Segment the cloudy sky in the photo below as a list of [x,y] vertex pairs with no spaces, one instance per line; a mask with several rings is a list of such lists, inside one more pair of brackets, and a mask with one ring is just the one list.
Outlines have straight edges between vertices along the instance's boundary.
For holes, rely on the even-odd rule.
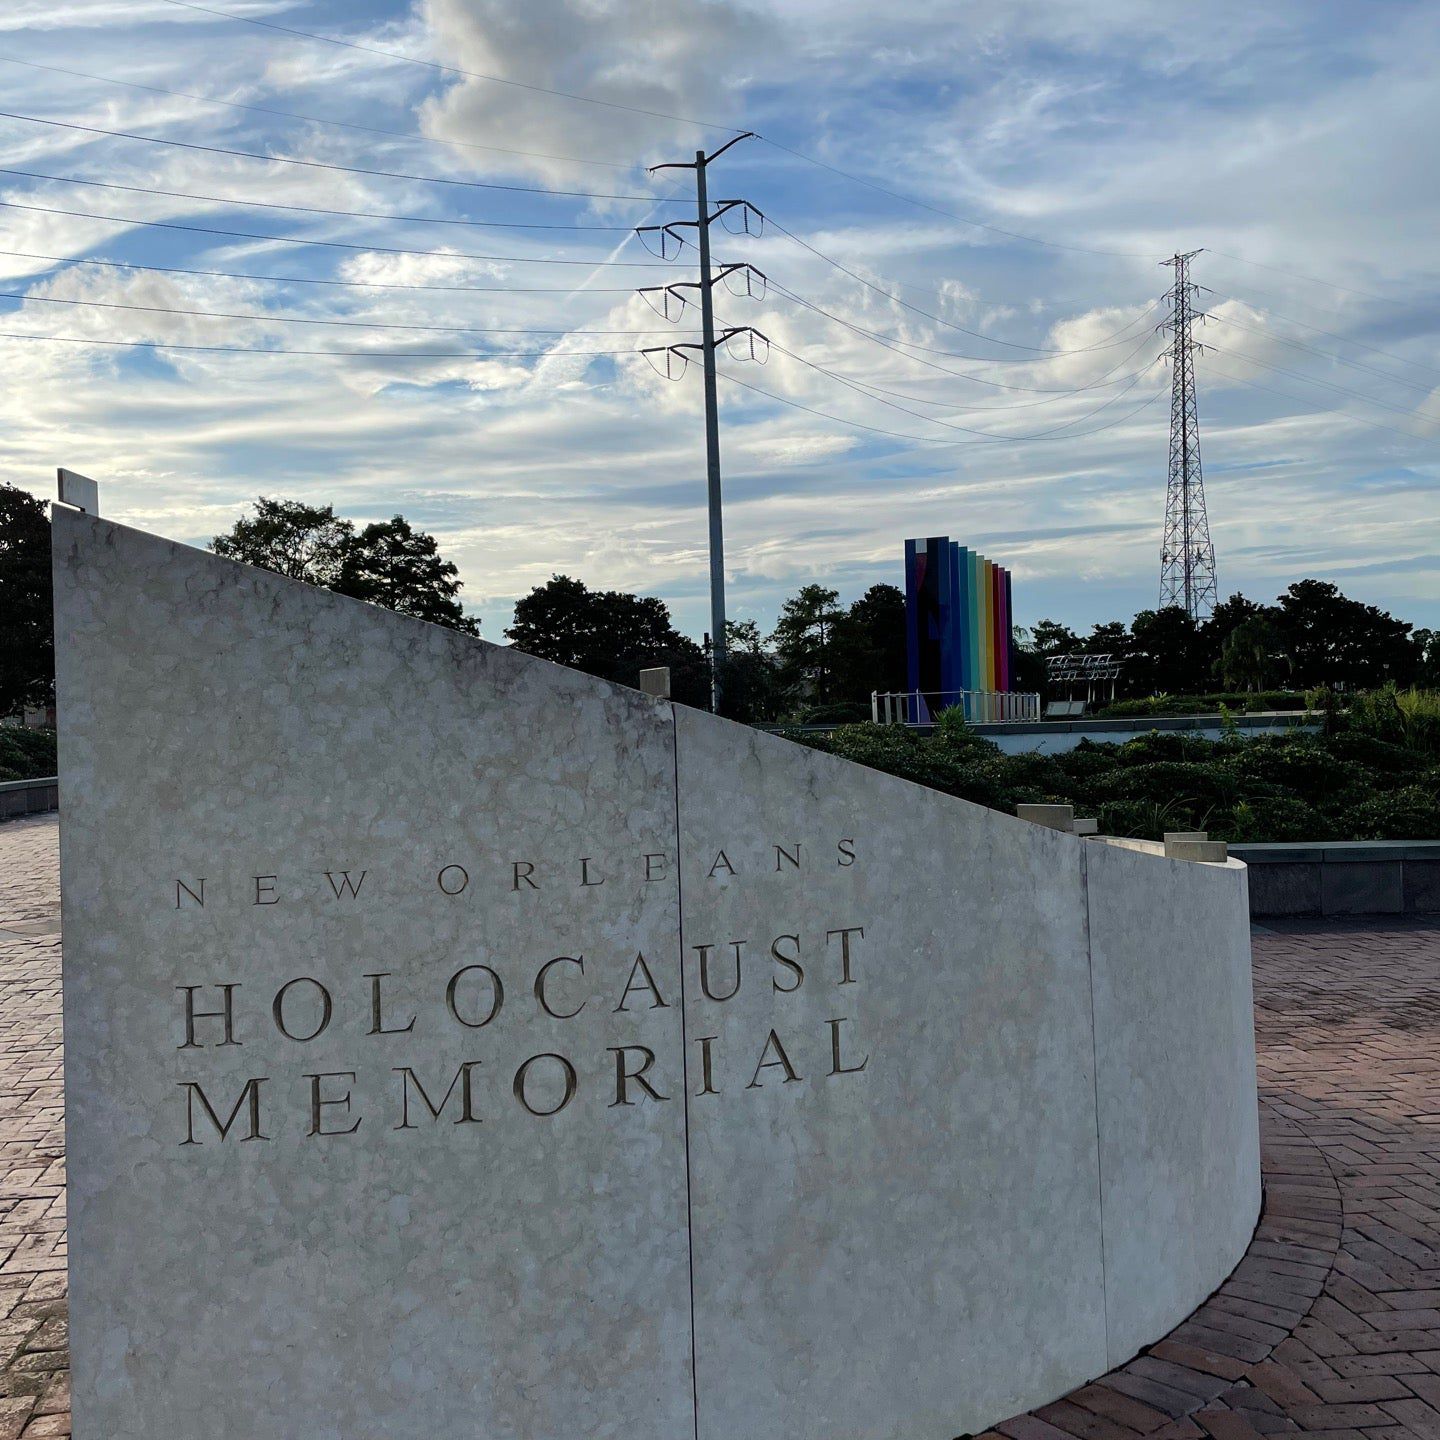
[[722,324],[757,327],[772,342],[764,366],[737,340],[720,378],[730,614],[770,626],[781,598],[816,579],[851,597],[880,579],[901,583],[904,537],[945,533],[1013,567],[1017,618],[1087,625],[1155,604],[1169,424],[1160,259],[1190,249],[1210,316],[1198,365],[1205,482],[1222,589],[1264,598],[1310,574],[1422,624],[1440,625],[1440,348],[1437,32],[1431,0],[1181,0],[895,0],[213,0],[6,0],[0,8],[0,366],[0,475],[49,497],[57,464],[98,477],[111,516],[190,543],[206,543],[260,493],[331,503],[359,522],[399,512],[438,535],[489,638],[500,640],[514,599],[555,572],[661,596],[697,637],[708,624],[701,376],[638,350],[695,339],[696,313],[635,292],[694,277],[695,250],[652,256],[632,227],[694,216],[691,172],[645,170],[754,129],[710,169],[711,198],[749,200],[764,217],[716,237],[716,259],[764,272],[716,300]]

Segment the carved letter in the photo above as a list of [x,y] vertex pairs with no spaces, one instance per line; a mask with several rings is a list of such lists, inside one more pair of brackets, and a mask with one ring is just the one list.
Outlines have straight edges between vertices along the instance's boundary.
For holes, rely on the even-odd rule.
[[202,1144],[194,1136],[194,1103],[197,1098],[203,1110],[224,1142],[243,1108],[248,1105],[249,1133],[241,1137],[241,1142],[270,1139],[261,1131],[260,1098],[259,1087],[266,1082],[268,1077],[258,1077],[248,1080],[226,1122],[222,1123],[199,1084],[194,1082],[181,1082],[180,1087],[186,1091],[187,1135],[181,1146]]
[[272,905],[278,903],[278,897],[275,882],[279,877],[275,875],[254,876],[255,884],[255,905]]
[[701,1048],[702,1088],[694,1094],[699,1095],[720,1093],[713,1083],[712,1054],[712,1044],[719,1037],[711,1036],[697,1038]]
[[[311,977],[299,977],[283,985],[275,996],[272,1011],[276,1028],[287,1038],[304,1043],[311,1041],[324,1032],[332,1019],[333,1006],[330,994],[323,984]],[[286,1026],[284,1018],[284,1002],[289,991],[295,986],[303,983],[311,985],[318,991],[321,1002],[321,1011],[319,1023],[309,1035],[294,1035]]]
[[437,873],[437,884],[443,893],[451,896],[459,894],[468,886],[469,880],[468,872],[459,864],[448,864]]
[[857,1065],[847,1067],[842,1064],[841,1055],[841,1043],[839,1027],[848,1021],[846,1017],[826,1021],[831,1031],[832,1069],[828,1074],[832,1076],[849,1073],[858,1073],[864,1070],[868,1064],[868,1055]]
[[177,1049],[204,1048],[195,1038],[195,1022],[201,1019],[220,1018],[223,1023],[223,1037],[218,1046],[237,1045],[244,1043],[235,1039],[233,1033],[233,991],[239,987],[238,983],[216,985],[222,993],[222,1008],[217,1011],[196,1011],[194,996],[200,986],[181,986],[175,988],[185,995],[185,1040]]
[[735,978],[733,987],[723,995],[715,994],[711,987],[708,966],[709,954],[715,947],[711,945],[700,945],[693,947],[699,954],[700,983],[702,991],[708,999],[718,1002],[726,1001],[737,994],[741,985],[741,948],[747,941],[730,942],[734,952]]
[[541,1009],[552,1018],[563,1019],[575,1018],[585,1007],[586,1001],[582,1000],[579,1006],[567,1011],[557,1011],[548,1003],[545,988],[547,974],[555,964],[566,963],[576,966],[582,975],[584,974],[584,957],[559,956],[548,961],[538,970],[534,984],[534,992]]
[[838,866],[845,868],[853,865],[855,858],[854,843],[853,838],[847,837],[840,840],[837,846],[839,853],[837,860]]
[[842,978],[837,984],[842,985],[855,983],[851,973],[851,959],[850,938],[852,934],[864,939],[864,926],[857,926],[827,931],[827,945],[829,939],[837,935],[841,936]]
[[531,877],[536,867],[529,861],[514,861],[512,867],[512,891],[518,891],[522,881],[532,889],[539,889],[538,885]]
[[181,892],[188,894],[199,906],[204,907],[204,892],[205,878],[197,878],[199,889],[198,893],[180,880],[176,880],[176,909],[181,908]]
[[[516,1099],[531,1114],[542,1118],[552,1116],[563,1110],[573,1100],[578,1084],[578,1076],[572,1064],[563,1056],[551,1052],[530,1057],[520,1066],[514,1077],[513,1088]],[[548,1109],[537,1109],[529,1103],[526,1093],[526,1082],[531,1066],[541,1060],[556,1060],[562,1068],[564,1076],[564,1091],[559,1103]]]
[[[644,879],[648,884],[665,879],[668,859],[664,852],[645,853],[644,860]],[[660,861],[661,869],[660,873],[656,875],[654,864]]]
[[[634,1080],[653,1100],[662,1101],[670,1098],[659,1093],[644,1077],[656,1060],[654,1052],[645,1046],[631,1046],[608,1047],[616,1057],[616,1098],[608,1108],[632,1105],[636,1103],[628,1098],[628,1083]],[[644,1059],[638,1069],[633,1071],[628,1070],[625,1057],[632,1052]]]
[[708,873],[707,878],[713,878],[718,870],[722,865],[729,874],[733,875],[737,873],[722,848],[718,853]]
[[361,871],[359,880],[352,882],[349,871],[335,872],[340,875],[342,881],[337,885],[334,873],[326,871],[325,875],[330,885],[335,898],[340,899],[342,894],[348,893],[351,898],[356,898],[369,871]]
[[474,1115],[471,1073],[474,1068],[480,1065],[480,1061],[463,1062],[438,1106],[432,1103],[419,1078],[410,1067],[395,1067],[395,1073],[402,1075],[402,1123],[393,1129],[419,1128],[409,1121],[409,1090],[412,1083],[420,1099],[435,1121],[439,1120],[441,1113],[459,1084],[461,1093],[461,1114],[454,1124],[481,1123],[480,1118]]
[[[785,1077],[782,1083],[791,1083],[800,1079],[791,1062],[776,1032],[772,1029],[769,1034],[751,1082],[746,1088],[764,1088],[759,1079],[761,1071],[766,1068],[782,1067]],[[765,1058],[772,1050],[776,1053],[774,1060]]]
[[582,887],[587,887],[603,885],[605,881],[603,877],[596,880],[590,879],[589,867],[590,857],[582,857],[580,862],[582,871],[581,882]]
[[[772,943],[770,950],[773,959],[793,973],[795,982],[790,985],[781,985],[777,977],[772,977],[773,990],[783,993],[790,993],[800,988],[803,983],[804,971],[799,963],[799,946],[798,935],[790,934],[777,937]],[[788,956],[781,954],[779,948],[781,941],[792,941],[795,954]]]
[[351,1091],[347,1089],[344,1095],[333,1099],[322,1099],[321,1094],[321,1082],[326,1079],[337,1078],[347,1079],[353,1083],[356,1077],[354,1072],[322,1072],[318,1073],[306,1073],[305,1078],[311,1079],[311,1127],[307,1133],[310,1137],[353,1134],[358,1130],[362,1122],[361,1118],[356,1118],[354,1124],[346,1128],[328,1130],[324,1128],[323,1109],[334,1106],[343,1106],[348,1116],[351,1103]]
[[800,862],[801,844],[796,841],[793,855],[782,846],[778,844],[773,846],[775,853],[775,871],[779,872],[781,868],[781,861],[782,857],[796,869],[800,869]]
[[413,1016],[406,1026],[386,1028],[383,1024],[383,1012],[381,980],[389,977],[392,972],[368,972],[364,978],[372,978],[372,1024],[369,1034],[395,1034],[408,1033],[413,1030],[416,1020]]
[[[648,990],[653,996],[652,1005],[648,1008],[669,1008],[660,993],[642,953],[638,953],[624,991],[613,1013],[629,1012],[626,1002],[631,994],[638,990]],[[637,984],[637,976],[642,977]]]
[[[503,1006],[504,994],[503,985],[497,973],[487,965],[477,964],[464,967],[451,977],[446,990],[446,1005],[455,1020],[468,1028],[483,1028],[495,1019]],[[459,1014],[456,1000],[458,987],[462,977],[473,971],[483,971],[489,978],[492,991],[492,1003],[488,1014],[481,1020],[467,1020]]]

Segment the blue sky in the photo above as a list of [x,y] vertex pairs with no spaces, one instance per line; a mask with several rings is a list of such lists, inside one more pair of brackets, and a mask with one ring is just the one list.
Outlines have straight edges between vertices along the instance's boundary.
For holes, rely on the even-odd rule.
[[[712,197],[749,199],[769,218],[763,234],[718,237],[717,259],[755,264],[775,282],[763,300],[720,295],[722,321],[757,326],[775,342],[766,366],[727,358],[721,387],[730,614],[769,626],[782,598],[815,579],[851,598],[876,580],[900,581],[903,538],[944,532],[1012,566],[1020,622],[1051,616],[1081,627],[1156,603],[1170,384],[1155,327],[1169,253],[1203,246],[1193,277],[1211,289],[1199,368],[1202,451],[1221,590],[1265,598],[1311,574],[1421,624],[1439,625],[1440,293],[1436,261],[1440,35],[1423,1],[1155,4],[1147,0],[898,1],[718,0],[214,0],[232,18],[164,0],[9,0],[0,12],[0,110],[2,168],[1,231],[2,331],[0,339],[0,474],[48,496],[59,464],[100,478],[108,514],[180,540],[205,543],[261,492],[330,503],[359,522],[399,512],[439,536],[490,639],[501,639],[514,599],[555,572],[662,596],[692,634],[708,623],[699,368],[671,384],[636,349],[693,337],[693,309],[671,327],[633,291],[693,275],[693,250],[667,265],[645,252],[630,227],[689,214],[686,171],[650,179],[644,166],[724,143],[727,127],[759,130],[712,167]],[[245,19],[348,39],[371,50],[328,45]]]

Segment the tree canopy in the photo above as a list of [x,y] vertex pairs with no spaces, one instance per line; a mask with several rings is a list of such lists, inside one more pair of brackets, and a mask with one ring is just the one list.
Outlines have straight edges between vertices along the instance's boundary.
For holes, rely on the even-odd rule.
[[582,581],[556,574],[516,603],[513,624],[504,632],[516,649],[624,685],[638,687],[640,669],[667,665],[671,670],[672,696],[684,704],[709,707],[709,670],[706,655],[698,643],[674,629],[667,606],[660,599],[616,591],[590,590]]
[[46,505],[15,486],[0,483],[0,718],[27,707],[49,704],[54,693],[53,613],[50,526]]
[[214,538],[214,553],[470,634],[479,634],[479,620],[466,615],[457,596],[462,586],[456,565],[441,558],[435,537],[414,529],[400,514],[357,531],[352,522],[335,515],[332,507],[260,496],[253,514],[240,518],[228,533]]

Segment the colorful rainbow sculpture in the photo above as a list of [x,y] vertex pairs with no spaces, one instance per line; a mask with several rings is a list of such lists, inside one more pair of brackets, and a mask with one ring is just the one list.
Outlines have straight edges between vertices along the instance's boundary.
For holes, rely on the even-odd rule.
[[922,698],[928,712],[959,702],[959,692],[1010,691],[1013,687],[1011,572],[945,536],[905,541],[908,651],[908,689]]

